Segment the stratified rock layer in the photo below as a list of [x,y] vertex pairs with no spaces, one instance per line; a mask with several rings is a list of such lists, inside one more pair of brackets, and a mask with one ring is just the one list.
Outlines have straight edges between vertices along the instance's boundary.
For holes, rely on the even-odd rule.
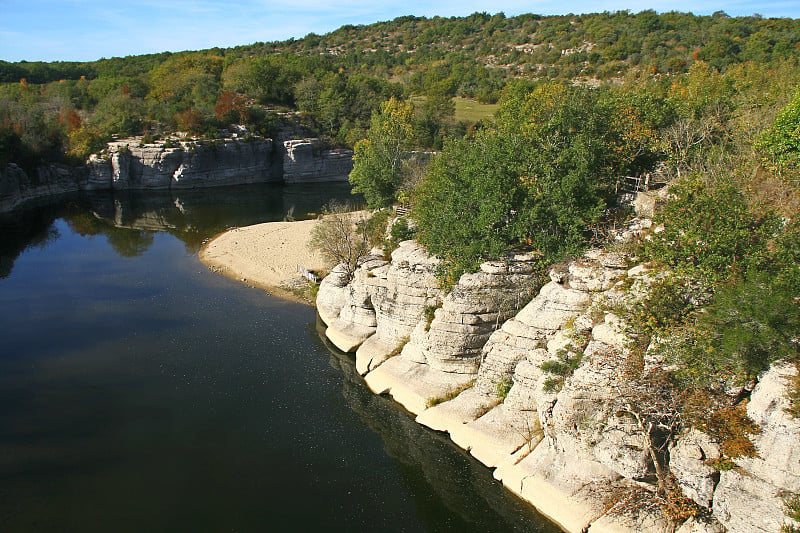
[[85,180],[86,169],[74,169],[61,165],[48,165],[40,167],[37,171],[36,177],[32,179],[24,170],[15,164],[10,163],[4,168],[0,168],[0,212],[9,211],[28,201],[42,198],[53,197],[81,190],[82,184]]
[[296,139],[284,141],[283,160],[283,180],[287,183],[301,183],[335,181],[346,181],[353,166],[352,151],[345,149],[326,149],[320,139],[314,138],[307,139]]
[[109,143],[104,153],[91,155],[84,167],[69,167],[62,165],[49,165],[38,168],[33,178],[12,162],[0,171],[0,212],[9,211],[30,200],[86,190],[172,190],[270,182],[287,183],[302,183],[346,181],[352,168],[352,151],[343,149],[326,149],[321,140],[316,138],[294,139],[275,143],[271,139],[253,138],[232,138],[207,141],[169,140],[143,144],[138,137]]
[[272,155],[273,145],[270,138],[252,141],[226,140],[203,143],[185,142],[169,148],[163,143],[141,145],[124,142],[110,143],[107,156],[92,155],[88,162],[89,173],[85,188],[89,190],[154,189],[169,189],[216,186],[244,183],[256,183],[280,180],[275,174]]
[[[531,297],[523,292],[537,285],[525,260],[485,263],[477,273],[464,275],[449,294],[439,293],[433,275],[437,262],[411,241],[393,253],[391,263],[374,256],[365,262],[348,285],[334,274],[323,282],[319,293],[320,315],[328,324],[328,338],[348,337],[350,343],[339,346],[356,352],[356,367],[374,393],[387,393],[417,416],[417,422],[450,434],[451,440],[495,471],[494,477],[570,532],[673,531],[673,527],[657,507],[647,512],[630,503],[647,497],[654,471],[643,430],[620,407],[620,387],[631,358],[625,324],[607,309],[642,298],[658,275],[618,252],[592,250],[577,260],[550,271],[550,281]],[[696,428],[678,437],[670,449],[668,466],[685,495],[710,512],[710,521],[690,519],[679,530],[702,532],[776,531],[787,521],[780,495],[800,491],[800,423],[785,412],[787,380],[797,371],[793,365],[776,364],[761,377],[748,405],[748,414],[762,430],[754,439],[760,457],[736,460],[739,468],[720,472],[711,465],[720,455],[720,445]],[[545,362],[573,363],[575,370],[561,380],[541,369]],[[636,221],[626,233],[631,235],[651,224],[647,219]],[[645,366],[658,369],[663,363],[647,355]],[[529,300],[517,313],[512,310]]]

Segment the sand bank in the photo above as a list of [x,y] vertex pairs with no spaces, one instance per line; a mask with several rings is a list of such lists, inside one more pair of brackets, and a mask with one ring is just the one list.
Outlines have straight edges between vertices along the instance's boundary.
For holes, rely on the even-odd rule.
[[317,220],[290,222],[272,222],[232,229],[219,235],[203,246],[199,253],[200,260],[214,271],[252,286],[263,288],[275,296],[300,301],[305,301],[298,293],[297,286],[302,287],[301,278],[297,271],[297,264],[311,270],[320,271],[326,267],[325,262],[320,254],[309,249],[308,245],[313,227],[317,224]]

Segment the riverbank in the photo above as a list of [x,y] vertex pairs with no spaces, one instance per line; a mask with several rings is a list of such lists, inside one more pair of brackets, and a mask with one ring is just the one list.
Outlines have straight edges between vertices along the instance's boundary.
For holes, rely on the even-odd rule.
[[310,300],[304,297],[302,289],[306,286],[306,282],[297,272],[297,264],[310,270],[319,271],[325,268],[325,261],[319,253],[309,248],[308,243],[317,220],[289,222],[271,222],[231,229],[215,237],[204,245],[199,252],[199,259],[212,270],[232,279],[263,289],[277,297],[310,304]]

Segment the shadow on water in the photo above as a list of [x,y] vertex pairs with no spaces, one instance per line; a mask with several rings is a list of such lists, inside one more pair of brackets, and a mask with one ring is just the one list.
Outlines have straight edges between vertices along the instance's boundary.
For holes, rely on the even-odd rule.
[[414,422],[414,416],[388,397],[372,393],[356,370],[352,356],[341,352],[324,337],[325,325],[317,315],[315,324],[309,326],[310,336],[331,352],[330,365],[343,374],[343,395],[348,405],[368,427],[381,437],[387,454],[400,462],[402,476],[414,495],[419,516],[429,531],[469,531],[498,532],[517,531],[554,533],[562,531],[539,514],[529,505],[505,489],[492,477],[492,471],[453,444],[446,434],[432,430]]

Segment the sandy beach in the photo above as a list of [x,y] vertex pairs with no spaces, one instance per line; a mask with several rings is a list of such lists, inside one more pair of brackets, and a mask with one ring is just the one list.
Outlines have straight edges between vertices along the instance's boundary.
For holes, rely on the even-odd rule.
[[232,229],[215,237],[202,247],[199,253],[199,259],[212,270],[228,277],[263,289],[276,296],[297,301],[304,301],[296,287],[302,287],[301,278],[297,271],[298,264],[310,270],[320,271],[326,267],[325,262],[320,254],[309,249],[308,245],[313,227],[317,224],[317,219],[292,222],[272,222]]

